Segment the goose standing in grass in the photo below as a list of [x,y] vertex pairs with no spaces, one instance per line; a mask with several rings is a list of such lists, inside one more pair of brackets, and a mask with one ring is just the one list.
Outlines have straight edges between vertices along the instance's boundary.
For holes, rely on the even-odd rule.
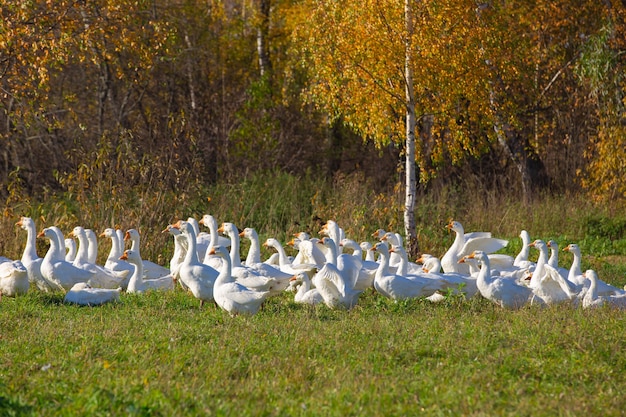
[[95,233],[92,229],[85,229],[85,233],[87,238],[88,244],[88,251],[87,255],[89,263],[93,264],[97,264],[98,246],[97,237]]
[[94,274],[93,272],[83,269],[75,267],[72,263],[65,261],[64,257],[59,257],[59,251],[60,247],[59,238],[56,232],[50,227],[43,229],[36,237],[46,237],[50,241],[50,246],[45,256],[41,265],[41,273],[47,281],[54,284],[54,290],[61,290],[65,292],[71,289],[76,283],[83,282],[88,282]]
[[576,244],[570,244],[563,248],[563,251],[570,252],[573,256],[573,260],[569,270],[568,271],[567,279],[578,288],[583,288],[588,281],[584,275],[581,268],[581,252],[579,246]]
[[30,287],[28,272],[26,268],[20,260],[15,260],[13,261],[9,260],[0,263],[0,301],[2,296],[15,297],[19,295],[23,295],[27,293]]
[[362,290],[356,288],[360,266],[354,257],[346,254],[337,256],[335,245],[333,240],[328,237],[325,237],[316,244],[326,246],[329,250],[326,263],[313,277],[312,282],[319,292],[324,300],[324,302],[329,308],[333,309],[337,308],[350,309],[356,305]]
[[292,277],[290,281],[290,287],[294,287],[295,291],[294,302],[302,304],[316,305],[325,302],[319,291],[315,288],[313,288],[309,277],[307,273],[301,272]]
[[626,308],[626,293],[622,292],[615,295],[608,295],[602,296],[598,295],[598,288],[597,284],[599,280],[595,271],[589,268],[584,274],[585,278],[589,280],[589,287],[584,296],[582,302],[583,308],[596,308],[605,305],[610,305],[610,306],[622,309]]
[[225,310],[232,316],[240,314],[249,315],[253,315],[257,313],[263,302],[270,296],[270,291],[259,291],[251,290],[235,280],[231,273],[231,262],[229,252],[223,247],[219,245],[211,249],[211,254],[221,257],[224,261],[223,266],[214,284],[214,298],[219,307]]
[[553,240],[549,240],[546,244],[548,249],[550,250],[550,255],[547,264],[558,271],[561,276],[567,277],[569,271],[565,268],[559,266],[559,255],[558,253],[559,247],[557,242]]
[[[167,275],[170,273],[169,269],[151,261],[143,259],[143,263],[144,279],[154,279],[162,277]],[[130,249],[141,256],[140,247],[140,236],[139,232],[135,229],[128,229],[125,234],[124,241],[131,241],[131,247]]]
[[379,266],[374,281],[374,287],[378,293],[388,298],[395,300],[426,297],[433,295],[434,293],[443,289],[443,285],[442,281],[425,278],[420,279],[416,277],[412,279],[392,273],[389,268],[389,249],[384,242],[377,242],[372,249],[379,253]]
[[320,231],[319,230],[319,235],[328,237],[333,240],[337,249],[338,253],[341,253],[340,241],[345,238],[345,234],[343,230],[336,221],[332,220],[328,220],[322,227]]
[[326,255],[317,243],[320,240],[316,238],[310,238],[306,233],[301,232],[286,244],[297,250],[298,252],[293,261],[292,264],[297,265],[303,264],[308,265],[315,265],[320,268],[323,266],[326,261]]
[[359,245],[363,253],[365,254],[364,257],[366,261],[370,261],[374,262],[376,261],[374,251],[371,250],[373,246],[371,242],[366,241],[362,241]]
[[127,285],[127,282],[134,270],[134,266],[127,262],[119,259],[123,253],[123,240],[121,245],[116,231],[112,228],[106,228],[99,236],[111,239],[111,248],[104,265],[107,269],[115,271],[128,271],[129,273],[125,282],[122,283],[122,288],[125,289]]
[[38,256],[36,248],[36,243],[37,233],[34,221],[29,217],[21,217],[21,219],[15,224],[27,232],[27,239],[23,254],[21,258],[22,263],[28,271],[28,278],[31,286],[45,292],[51,291],[56,285],[48,282],[43,276],[41,272],[41,265],[43,261],[43,258]]
[[55,233],[55,237],[57,244],[55,247],[56,254],[53,255],[55,259],[65,259],[66,252],[65,249],[65,238],[63,233],[59,227],[53,225],[48,227]]
[[464,257],[470,254],[474,251],[480,251],[487,254],[490,254],[505,247],[508,243],[508,241],[491,237],[491,233],[487,232],[479,232],[465,233],[464,229],[460,222],[451,220],[446,227],[449,230],[455,232],[455,239],[453,243],[445,254],[441,259],[442,268],[444,272],[457,272],[465,274],[469,274],[469,268],[462,263],[457,262]]
[[77,252],[77,248],[76,241],[72,238],[65,238],[64,241],[66,251],[65,260],[69,262],[73,262],[75,259]]
[[135,266],[135,268],[129,281],[128,286],[126,291],[129,293],[144,293],[149,290],[170,290],[174,289],[174,284],[172,275],[168,274],[159,278],[149,279],[144,279],[143,265],[143,261],[139,253],[132,250],[125,250],[120,259],[127,261]]
[[86,306],[97,306],[112,302],[120,302],[120,296],[121,288],[113,289],[92,288],[89,284],[81,282],[74,285],[66,294],[64,298],[64,302],[74,304]]
[[199,222],[209,229],[210,241],[204,258],[201,258],[202,262],[212,267],[217,270],[220,270],[222,266],[222,261],[220,257],[212,255],[209,253],[212,248],[219,245],[226,247],[230,247],[230,239],[219,235],[217,222],[213,215],[205,214]]
[[[395,266],[395,273],[399,275],[420,274],[418,273],[426,272],[423,268],[416,263],[409,261],[408,256],[405,249],[402,246],[392,245],[389,247],[390,259],[393,254],[400,260]],[[392,266],[390,266],[390,270],[394,270]],[[391,260],[390,261],[390,265],[392,265]],[[440,263],[439,266],[440,269]]]
[[253,268],[264,276],[276,279],[285,290],[289,285],[289,281],[293,275],[292,273],[285,272],[267,263],[261,261],[260,244],[258,235],[255,229],[251,228],[245,228],[238,236],[247,238],[250,242],[250,246],[247,257],[245,262],[245,266]]
[[[391,268],[405,268],[400,266],[403,262],[402,257],[402,250],[404,249],[402,245],[402,241],[399,234],[390,232],[385,232],[379,240],[386,243],[390,249],[394,247],[398,248],[403,248],[395,251],[390,251],[390,255],[389,262]],[[404,265],[409,268],[408,259],[407,257],[407,261]],[[398,272],[396,272],[401,275],[403,273]],[[406,251],[403,252],[406,254]],[[408,269],[406,272],[408,273]]]
[[[273,238],[268,238],[262,245],[277,250],[278,260],[278,267],[281,271],[295,275],[301,272],[305,272],[312,276],[317,268],[317,265],[309,264],[294,264],[292,259],[288,257],[284,248],[277,239]],[[291,283],[291,277],[290,280]]]
[[186,290],[187,288],[184,283],[180,280],[179,271],[180,266],[185,259],[187,248],[187,239],[180,230],[172,225],[168,225],[161,233],[168,233],[174,237],[174,251],[169,263],[170,272],[174,280],[180,282],[182,287]]
[[199,223],[198,220],[193,217],[188,217],[187,221],[193,228],[196,235],[196,245],[198,253],[198,259],[204,259],[208,248],[210,244],[211,237],[208,233],[200,231]]
[[217,231],[226,234],[230,239],[230,250],[231,272],[237,281],[249,289],[261,291],[269,291],[273,296],[281,293],[289,286],[289,281],[280,281],[275,278],[263,275],[255,266],[246,266],[241,262],[240,253],[240,238],[238,228],[232,223],[228,222],[224,222]]
[[478,289],[483,297],[498,305],[503,308],[513,310],[518,309],[529,303],[533,293],[530,288],[517,284],[514,280],[506,278],[491,276],[490,260],[486,253],[479,251],[475,251],[471,254],[466,256],[459,261],[464,263],[466,259],[477,259],[480,264],[480,271],[476,281]]
[[89,262],[89,256],[88,251],[89,243],[85,229],[80,226],[76,226],[69,235],[78,238],[78,248],[76,256],[72,264],[76,267],[92,272],[93,276],[89,279],[89,284],[93,287],[99,288],[114,289],[121,286],[124,279],[129,275],[129,271],[113,271],[106,268]]
[[336,246],[333,240],[327,237],[325,237],[318,242],[318,245],[323,245],[326,249],[326,264],[334,264],[344,277],[346,282],[350,284],[351,288],[360,292],[373,287],[373,282],[376,271],[372,271],[364,269],[362,259],[353,256],[349,254],[339,254]]
[[522,245],[520,250],[516,257],[515,257],[513,265],[520,268],[525,268],[534,269],[535,263],[530,261],[529,260],[530,250],[530,246],[531,242],[529,233],[525,230],[522,230],[519,236],[522,241]]
[[195,297],[200,300],[200,307],[202,307],[205,301],[214,301],[214,283],[220,273],[208,265],[201,263],[199,260],[196,248],[196,239],[195,232],[192,226],[185,221],[180,221],[172,226],[178,228],[187,239],[187,250],[184,259],[179,266],[178,273],[181,281]]
[[529,285],[535,296],[533,302],[537,301],[548,305],[563,302],[572,301],[578,293],[577,288],[571,283],[567,281],[566,277],[561,275],[559,271],[548,264],[548,248],[546,243],[540,239],[537,239],[529,245],[539,250],[539,257],[534,271],[531,278]]
[[[586,275],[582,273],[581,264],[582,258],[580,248],[577,244],[570,244],[564,248],[563,251],[567,251],[573,254],[573,260],[567,275],[567,280],[573,284],[577,289],[579,293],[579,297],[583,297],[590,287],[590,281]],[[615,295],[620,296],[626,292],[598,278],[596,273],[596,290],[598,297]]]

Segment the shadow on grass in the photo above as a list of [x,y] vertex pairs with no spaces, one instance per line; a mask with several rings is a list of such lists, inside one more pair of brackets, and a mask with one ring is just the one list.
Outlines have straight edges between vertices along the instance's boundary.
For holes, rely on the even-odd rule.
[[9,417],[18,416],[24,416],[31,415],[33,411],[32,407],[22,404],[17,400],[16,400],[0,395],[0,415]]

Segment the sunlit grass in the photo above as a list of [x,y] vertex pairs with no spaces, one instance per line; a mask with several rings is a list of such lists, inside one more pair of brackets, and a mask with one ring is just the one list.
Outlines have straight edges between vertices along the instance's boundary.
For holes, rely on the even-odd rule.
[[353,311],[332,311],[323,306],[311,307],[294,304],[288,294],[270,300],[257,316],[232,318],[212,305],[200,310],[194,298],[178,290],[172,293],[154,293],[143,296],[122,295],[122,303],[95,308],[84,308],[61,304],[61,295],[43,296],[35,293],[2,302],[2,384],[0,388],[0,409],[4,414],[65,415],[173,415],[206,414],[275,415],[397,415],[420,413],[431,415],[573,415],[588,414],[619,415],[626,402],[621,395],[625,386],[623,353],[625,324],[622,313],[608,308],[590,312],[564,306],[545,309],[529,307],[517,312],[504,311],[483,300],[452,299],[438,306],[417,299],[396,304],[368,291]]

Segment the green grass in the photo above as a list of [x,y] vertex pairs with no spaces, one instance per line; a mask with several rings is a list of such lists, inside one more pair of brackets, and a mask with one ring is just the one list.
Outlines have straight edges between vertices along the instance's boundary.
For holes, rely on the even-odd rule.
[[152,293],[144,296],[122,295],[122,302],[93,309],[62,304],[62,296],[31,293],[26,296],[1,301],[0,415],[412,415],[621,415],[626,403],[622,393],[626,385],[624,352],[626,323],[621,313],[608,309],[585,311],[564,306],[544,309],[529,307],[516,312],[505,311],[483,300],[451,299],[438,306],[417,299],[396,304],[371,292],[364,295],[353,311],[332,311],[323,306],[313,308],[295,304],[287,293],[269,301],[257,316],[232,318],[212,305],[201,310],[193,297],[178,290],[171,293]]
[[[170,293],[150,293],[143,296],[122,294],[122,302],[91,309],[63,304],[63,295],[29,292],[26,296],[0,301],[0,416],[103,415],[160,416],[182,415],[323,416],[376,415],[547,415],[622,415],[625,408],[625,322],[623,312],[605,308],[590,312],[562,305],[544,309],[530,306],[515,312],[503,310],[484,300],[451,298],[436,306],[420,299],[395,303],[367,291],[352,311],[333,311],[323,306],[311,307],[295,304],[290,293],[270,299],[257,316],[232,318],[211,304],[200,310],[198,301],[180,289]],[[329,183],[309,175],[299,178],[280,173],[263,173],[237,183],[170,192],[130,189],[113,196],[82,194],[48,196],[40,202],[27,198],[8,208],[0,222],[0,254],[19,259],[26,235],[14,225],[20,215],[30,215],[40,228],[54,223],[67,231],[79,224],[100,230],[118,223],[124,228],[137,227],[142,233],[142,255],[165,263],[173,249],[172,239],[159,233],[170,220],[211,213],[219,220],[256,228],[262,240],[273,235],[285,243],[299,229],[317,233],[321,221],[333,218],[356,240],[371,240],[370,234],[379,227],[402,231],[401,192],[374,193],[359,176],[339,178]],[[532,238],[555,239],[561,247],[576,241],[583,251],[583,269],[595,268],[602,279],[619,286],[626,284],[626,217],[618,207],[597,206],[579,196],[541,196],[528,208],[512,197],[470,189],[439,189],[421,196],[416,211],[421,250],[440,256],[453,241],[444,226],[451,216],[462,222],[467,231],[488,230],[510,242],[504,253],[515,254],[520,248],[519,230],[528,229]],[[111,244],[101,240],[100,259],[103,263]],[[572,255],[561,251],[561,266],[568,266]],[[40,255],[47,249],[43,240],[37,241]],[[244,240],[242,254],[248,249]]]

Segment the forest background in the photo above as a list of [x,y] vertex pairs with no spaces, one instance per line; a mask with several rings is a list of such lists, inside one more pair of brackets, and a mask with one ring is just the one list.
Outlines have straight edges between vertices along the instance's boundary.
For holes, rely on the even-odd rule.
[[414,110],[418,204],[428,193],[468,186],[529,202],[546,193],[587,198],[620,209],[626,195],[626,153],[625,82],[626,4],[622,1],[410,1],[249,0],[201,1],[60,0],[56,1],[1,1],[0,13],[0,197],[5,201],[5,223],[12,225],[17,214],[42,214],[41,204],[60,198],[66,203],[56,216],[68,223],[91,220],[84,209],[89,208],[102,227],[121,223],[121,216],[139,202],[143,209],[157,210],[165,197],[176,200],[160,223],[181,215],[195,203],[199,216],[206,208],[207,187],[239,183],[254,173],[279,171],[298,178],[323,178],[330,182],[366,180],[371,190],[393,197],[392,205],[402,206],[407,152],[407,108]]

